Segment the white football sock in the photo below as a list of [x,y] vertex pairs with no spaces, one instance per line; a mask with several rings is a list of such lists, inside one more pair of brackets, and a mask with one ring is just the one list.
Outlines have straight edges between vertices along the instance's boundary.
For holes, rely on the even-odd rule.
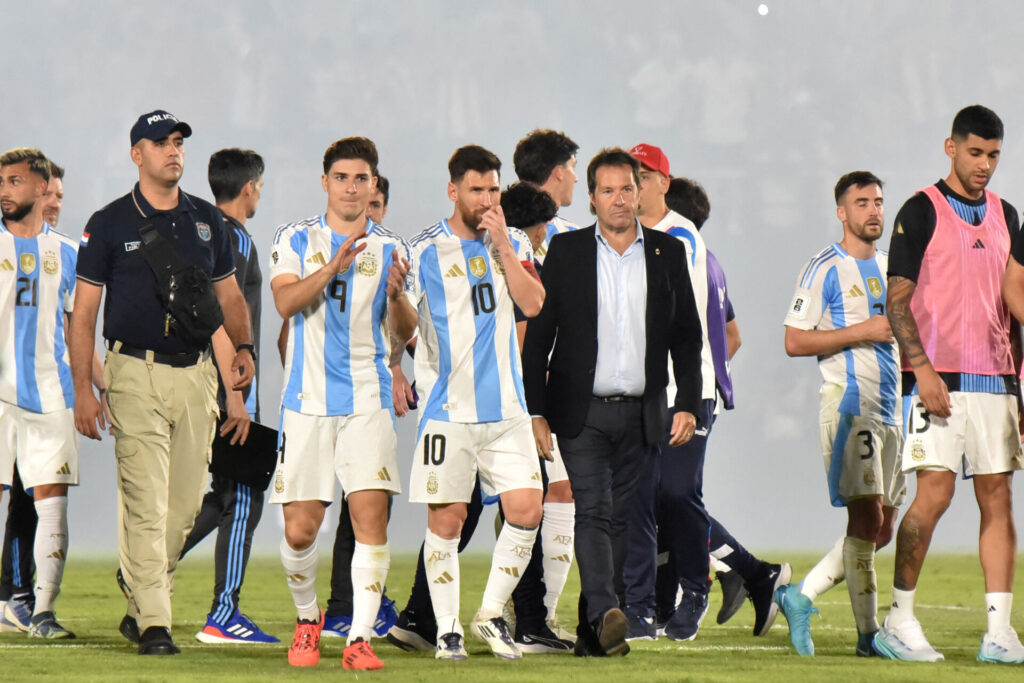
[[844,568],[847,579],[847,586],[858,631],[861,634],[869,634],[878,630],[877,613],[877,588],[876,573],[874,563],[875,543],[847,535],[844,540],[843,553]]
[[318,546],[315,540],[309,548],[299,551],[294,550],[288,545],[287,541],[283,539],[280,546],[280,553],[283,566],[285,570],[287,582],[300,619],[316,622],[320,617],[320,610],[317,602],[316,587],[316,579],[318,564]]
[[821,594],[832,588],[845,578],[845,572],[843,558],[843,549],[845,537],[841,537],[830,550],[805,577],[800,586],[801,593],[813,601]]
[[575,503],[548,502],[543,504],[543,520],[540,529],[542,540],[542,557],[543,577],[546,589],[544,600],[548,619],[554,619],[557,605],[567,580],[572,564],[574,549],[573,545],[575,516]]
[[988,634],[994,634],[1010,626],[1010,619],[1013,594],[1008,592],[1006,593],[985,593],[985,599],[987,612],[988,628]]
[[511,595],[530,561],[538,529],[523,529],[505,522],[495,544],[491,568],[478,615],[482,620],[501,616],[505,604]]
[[914,604],[915,590],[901,590],[893,587],[892,592],[892,600],[889,613],[885,620],[887,626],[894,627],[904,622],[914,618]]
[[458,553],[459,538],[449,539],[441,538],[427,528],[423,550],[425,571],[436,619],[438,637],[450,632],[463,634],[463,629],[459,619],[460,603],[460,577]]
[[713,555],[709,555],[709,566],[712,571],[723,573],[727,573],[733,569],[726,563]]
[[388,544],[378,545],[367,545],[356,541],[351,563],[351,577],[353,593],[353,615],[347,644],[351,644],[357,637],[369,642],[372,636],[390,563],[390,550]]
[[33,502],[38,518],[33,551],[33,555],[36,566],[35,601],[34,615],[53,611],[53,605],[59,593],[68,549],[67,496],[56,496]]

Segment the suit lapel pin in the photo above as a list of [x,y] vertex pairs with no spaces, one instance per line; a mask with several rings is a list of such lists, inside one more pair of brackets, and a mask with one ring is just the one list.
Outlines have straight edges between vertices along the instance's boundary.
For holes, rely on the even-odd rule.
[[660,255],[660,248],[656,248],[655,250],[655,254],[658,255]]

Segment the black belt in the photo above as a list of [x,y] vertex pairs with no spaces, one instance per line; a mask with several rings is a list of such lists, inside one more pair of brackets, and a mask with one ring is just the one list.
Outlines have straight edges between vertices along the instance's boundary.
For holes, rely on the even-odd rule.
[[642,397],[636,396],[621,395],[605,396],[598,396],[594,395],[592,399],[604,403],[627,403],[638,402],[642,400]]
[[[167,354],[134,347],[115,340],[107,340],[107,348],[117,353],[146,361],[151,353],[153,362],[177,368],[191,367],[209,358],[209,349],[190,353]],[[113,348],[119,343],[119,348]]]

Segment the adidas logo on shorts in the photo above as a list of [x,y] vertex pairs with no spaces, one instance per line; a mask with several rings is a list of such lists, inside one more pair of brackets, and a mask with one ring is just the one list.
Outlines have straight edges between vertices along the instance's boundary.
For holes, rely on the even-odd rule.
[[71,471],[68,463],[66,461],[56,472],[57,475],[70,475]]
[[383,468],[376,474],[375,479],[381,481],[392,481],[392,479],[388,472],[386,468]]

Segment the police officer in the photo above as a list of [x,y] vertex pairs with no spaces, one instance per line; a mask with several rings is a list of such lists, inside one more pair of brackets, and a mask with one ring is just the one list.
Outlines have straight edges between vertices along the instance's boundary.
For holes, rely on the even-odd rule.
[[[179,651],[171,638],[171,585],[179,553],[199,509],[206,481],[207,461],[218,411],[216,397],[217,375],[210,357],[210,342],[196,333],[221,322],[210,318],[210,302],[192,295],[204,286],[173,289],[164,271],[158,279],[155,261],[188,266],[190,278],[206,276],[223,313],[223,325],[236,350],[230,371],[235,389],[248,385],[254,374],[254,351],[248,310],[235,278],[231,243],[217,208],[177,188],[184,166],[184,138],[191,135],[191,127],[163,110],[141,115],[130,131],[130,156],[139,169],[139,181],[130,192],[92,215],[81,238],[77,271],[78,281],[70,344],[72,371],[76,389],[75,422],[79,432],[96,440],[105,425],[99,401],[89,386],[96,318],[103,287],[107,287],[103,331],[108,350],[104,367],[117,461],[120,565],[129,600],[120,632],[139,643],[139,654],[175,654]],[[194,320],[179,311],[182,305],[200,312]],[[184,272],[184,267],[173,267],[176,276]]]

